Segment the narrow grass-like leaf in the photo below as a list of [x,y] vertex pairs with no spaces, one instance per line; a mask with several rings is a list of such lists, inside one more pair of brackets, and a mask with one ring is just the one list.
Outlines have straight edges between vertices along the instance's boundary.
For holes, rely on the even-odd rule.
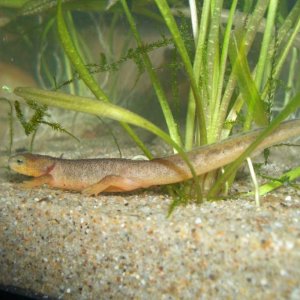
[[87,69],[83,61],[74,45],[69,33],[65,22],[63,16],[61,0],[59,0],[57,10],[57,25],[59,37],[64,50],[72,63],[72,64],[82,79],[97,98],[108,102],[109,100],[107,96]]
[[[289,102],[293,94],[294,81],[298,74],[298,64],[299,54],[297,48],[293,47],[291,55],[290,62],[288,69],[289,70],[288,75],[288,77],[286,85],[286,90],[284,99],[283,103],[280,103],[280,108],[285,105]],[[273,105],[273,110],[276,111],[275,105],[274,107]]]
[[[233,70],[236,79],[239,85],[241,93],[248,106],[248,114],[251,114],[252,118],[249,121],[253,118],[255,122],[259,125],[264,126],[268,124],[268,120],[264,103],[261,98],[259,92],[251,74],[246,55],[246,52],[242,42],[238,41],[234,39],[230,48],[229,54],[233,66]],[[246,123],[245,128],[249,129],[251,125]],[[255,114],[253,113],[255,109]]]
[[[276,78],[278,78],[281,70],[286,60],[288,54],[289,54],[291,47],[292,47],[300,29],[300,18],[298,18],[296,23],[291,30],[293,31],[289,34],[289,39],[286,41],[282,51],[279,55],[278,59],[275,66],[274,71],[273,77]],[[267,82],[263,91],[262,95],[264,98],[268,91],[268,84]]]
[[285,19],[284,22],[278,31],[278,40],[279,44],[280,44],[286,41],[286,38],[289,37],[289,33],[294,26],[298,19],[299,21],[300,9],[300,0],[297,0],[293,7],[292,8],[289,14]]
[[[223,0],[214,0],[214,6],[210,22],[210,28],[207,45],[207,60],[208,82],[208,87],[207,87],[209,95],[209,124],[207,124],[208,129],[211,129],[213,112],[216,108],[216,99],[217,87],[219,75],[219,69],[220,59],[219,50],[220,46],[219,37],[220,33],[221,13],[223,2]],[[209,140],[211,135],[213,135],[211,130],[209,130],[208,135]]]
[[140,116],[123,108],[113,104],[106,102],[90,98],[71,95],[60,92],[56,92],[48,91],[40,89],[27,87],[17,87],[14,92],[17,95],[35,102],[58,107],[71,110],[82,112],[109,118],[122,122],[127,122],[133,125],[138,126],[151,131],[155,133],[158,128],[153,124]]
[[263,82],[263,78],[266,67],[268,52],[274,30],[274,26],[277,8],[278,0],[270,0],[266,25],[265,28],[263,39],[261,46],[260,52],[255,74],[255,82],[258,89],[259,91]]
[[300,93],[298,93],[286,106],[270,124],[266,129],[261,132],[257,138],[256,141],[251,144],[238,159],[229,166],[226,170],[224,174],[217,180],[215,184],[211,189],[208,194],[208,198],[214,198],[221,189],[226,180],[235,172],[241,164],[255,149],[267,136],[271,134],[274,129],[285,119],[293,112],[300,108]]
[[[198,82],[203,71],[203,61],[205,49],[206,38],[209,24],[210,6],[211,0],[206,0],[203,4],[200,24],[199,29],[199,33],[195,56],[194,58],[193,71],[196,79]],[[192,150],[193,144],[195,137],[195,130],[196,108],[196,104],[194,95],[190,92],[188,103],[188,107],[186,121],[186,125],[185,148],[188,150]],[[203,111],[207,104],[206,99],[202,99]]]
[[[270,180],[270,181],[265,184],[261,185],[259,188],[259,193],[261,196],[266,194],[286,184],[295,180],[300,177],[300,167],[297,167],[283,174],[277,179]],[[249,192],[251,193],[247,193],[248,196],[253,195],[253,192]]]
[[[182,144],[177,125],[173,117],[173,115],[169,105],[167,99],[157,75],[154,70],[154,68],[148,55],[147,52],[141,51],[141,55],[146,69],[148,73],[154,89],[156,93],[158,99],[165,118],[171,138],[178,144],[180,145]],[[131,13],[128,7],[126,0],[121,0],[122,5],[126,15],[132,31],[137,43],[138,47],[143,48],[143,42],[137,29],[135,22]]]
[[199,130],[200,130],[201,140],[200,144],[203,145],[207,143],[207,137],[205,117],[204,107],[202,101],[198,87],[197,82],[195,78],[193,68],[186,48],[184,42],[169,6],[166,0],[155,0],[156,4],[158,7],[171,33],[175,43],[183,61],[186,71],[188,75],[195,100],[196,104],[196,110],[198,114]]
[[228,56],[228,52],[231,33],[233,23],[234,19],[234,14],[236,10],[237,2],[239,0],[234,0],[231,5],[231,6],[224,35],[222,46],[222,50],[220,62],[219,80],[218,84],[217,93],[216,97],[217,105],[220,106],[218,111],[214,113],[213,120],[213,122],[218,122],[219,129],[219,133],[221,132],[220,131],[223,126],[224,120],[222,117],[223,103],[221,103],[223,89],[226,81],[225,80],[225,75],[226,67]]
[[27,0],[14,0],[16,1],[8,0],[0,0],[0,6],[2,7],[13,8],[17,8],[21,7],[27,2],[29,1]]
[[[245,53],[246,57],[252,45],[256,35],[259,28],[257,25],[261,23],[267,9],[269,1],[257,1],[255,8],[251,14],[247,17],[246,22],[247,20],[246,27],[246,31],[241,38]],[[220,113],[220,119],[223,120],[227,119],[230,122],[234,122],[236,119],[239,112],[243,105],[242,106],[241,98],[239,99],[239,103],[232,109],[230,113],[228,113],[228,109],[230,105],[236,84],[235,74],[236,73],[232,72],[229,77],[222,99],[222,105]],[[228,129],[227,136],[228,135],[230,131]],[[231,49],[232,45],[228,48]]]
[[191,21],[193,33],[193,37],[194,37],[195,44],[197,44],[198,36],[198,18],[197,9],[197,5],[195,0],[189,0],[190,11],[191,15]]
[[[61,0],[59,0],[57,10],[57,24],[59,36],[64,49],[72,64],[78,73],[81,78],[96,97],[96,98],[106,102],[110,102],[109,98],[105,93],[99,86],[93,77],[89,72],[75,47],[73,42],[70,36],[66,25],[63,17]],[[148,158],[153,158],[150,152],[144,144],[133,131],[127,123],[121,122],[121,125],[135,142],[142,150]]]

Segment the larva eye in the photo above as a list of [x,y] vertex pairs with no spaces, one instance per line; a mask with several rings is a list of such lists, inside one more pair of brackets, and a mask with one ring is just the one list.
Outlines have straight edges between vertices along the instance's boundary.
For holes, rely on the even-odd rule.
[[18,165],[19,165],[23,164],[23,160],[19,158],[16,160],[16,161]]

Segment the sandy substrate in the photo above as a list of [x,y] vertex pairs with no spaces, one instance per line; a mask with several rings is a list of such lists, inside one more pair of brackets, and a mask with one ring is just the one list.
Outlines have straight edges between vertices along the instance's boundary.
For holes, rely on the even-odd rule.
[[[32,295],[42,295],[55,299],[274,299],[300,299],[300,191],[287,186],[263,198],[261,208],[257,209],[251,198],[205,203],[200,206],[193,205],[177,208],[170,218],[165,217],[172,199],[159,190],[142,191],[130,194],[110,195],[101,195],[97,197],[85,197],[80,194],[43,188],[32,190],[23,190],[16,184],[16,179],[5,170],[1,172],[0,191],[0,285],[20,288]],[[235,185],[234,190],[246,190],[250,187],[249,180]],[[294,162],[299,163],[299,157],[294,155]],[[276,172],[276,166],[272,166],[272,172]]]

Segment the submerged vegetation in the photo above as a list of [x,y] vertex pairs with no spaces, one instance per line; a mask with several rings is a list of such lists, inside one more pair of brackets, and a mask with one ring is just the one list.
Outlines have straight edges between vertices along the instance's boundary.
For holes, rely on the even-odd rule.
[[[258,143],[275,129],[285,118],[299,116],[300,99],[299,88],[300,78],[296,71],[299,64],[300,1],[258,0],[231,1],[211,0],[197,1],[166,0],[144,1],[96,1],[92,0],[60,1],[15,1],[15,5],[0,1],[0,5],[5,6],[10,20],[3,29],[18,31],[29,48],[35,43],[38,47],[36,63],[39,85],[52,91],[33,88],[17,88],[16,93],[28,101],[96,115],[118,121],[149,159],[153,156],[131,125],[143,128],[162,138],[184,157],[192,170],[194,170],[184,153],[195,147],[216,142],[228,137],[233,131],[249,131],[253,125],[267,127],[258,139],[236,162],[222,170],[215,171],[195,179],[195,184],[177,187],[172,190],[175,205],[191,201],[196,198],[201,202],[204,194],[207,199],[215,199],[219,193],[226,194],[235,177],[236,170]],[[145,99],[149,90],[153,91],[151,101],[159,104],[160,112],[164,120],[157,125],[147,119],[149,115],[133,106],[133,110],[122,107],[129,99],[144,74],[149,76],[140,95]],[[63,130],[58,124],[44,120],[45,108],[31,105],[35,112],[30,122],[26,122],[17,101],[16,107],[17,115],[27,133],[35,132],[40,124],[44,123],[59,130]],[[84,11],[97,38],[86,38],[85,32],[79,28],[83,13],[77,11]],[[135,67],[132,80],[125,93],[120,87],[127,76],[126,70],[132,68],[128,63]],[[294,179],[300,176],[298,168],[282,176],[273,187],[287,182],[286,177]],[[27,24],[27,29],[38,33],[38,39],[16,26],[18,19]],[[146,36],[150,30],[147,25],[139,26],[146,19],[156,38],[149,41]],[[162,49],[163,63],[156,63],[153,53]],[[193,197],[189,188],[195,188],[198,197]],[[150,110],[147,106],[137,102],[145,111]],[[265,186],[261,194],[272,189]],[[123,43],[115,44],[121,35]],[[123,31],[124,23],[131,30]],[[98,44],[96,54],[91,48]],[[163,122],[167,132],[160,128]],[[87,98],[92,94],[97,100]]]

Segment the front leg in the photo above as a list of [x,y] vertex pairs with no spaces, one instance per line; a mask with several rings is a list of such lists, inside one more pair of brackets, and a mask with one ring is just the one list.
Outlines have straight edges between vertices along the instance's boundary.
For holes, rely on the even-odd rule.
[[104,191],[109,192],[116,192],[129,191],[137,189],[143,187],[140,182],[136,181],[132,179],[120,176],[112,175],[110,175],[105,177],[101,180],[95,184],[92,185],[86,188],[81,192],[84,194],[90,196],[95,195],[95,196],[99,194]]
[[44,175],[42,176],[33,178],[33,179],[26,181],[22,182],[20,185],[21,187],[26,188],[32,188],[40,186],[44,184],[46,184],[50,185],[50,184],[52,180],[52,176],[50,175]]

